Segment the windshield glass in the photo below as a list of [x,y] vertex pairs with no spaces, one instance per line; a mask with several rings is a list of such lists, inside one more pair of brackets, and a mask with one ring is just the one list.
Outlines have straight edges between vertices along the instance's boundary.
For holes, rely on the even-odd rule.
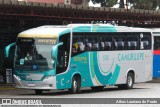
[[15,63],[15,69],[32,70],[47,70],[54,69],[54,67],[52,63],[51,52],[52,48],[56,43],[56,39],[33,38],[18,38],[16,45]]

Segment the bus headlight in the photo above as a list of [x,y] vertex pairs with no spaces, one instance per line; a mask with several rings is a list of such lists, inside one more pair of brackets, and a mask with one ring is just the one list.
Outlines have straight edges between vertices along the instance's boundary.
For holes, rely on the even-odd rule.
[[55,60],[52,59],[51,62],[54,66],[55,63]]
[[48,76],[43,79],[43,81],[44,81],[54,76]]

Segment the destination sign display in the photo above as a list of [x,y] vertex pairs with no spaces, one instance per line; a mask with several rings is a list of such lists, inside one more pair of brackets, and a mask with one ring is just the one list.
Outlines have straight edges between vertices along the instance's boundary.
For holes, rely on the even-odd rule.
[[31,44],[44,45],[55,45],[56,43],[56,39],[52,38],[18,38],[17,43],[18,44]]
[[56,44],[56,39],[36,39],[36,44],[45,44],[43,45],[48,44],[52,44],[52,45]]

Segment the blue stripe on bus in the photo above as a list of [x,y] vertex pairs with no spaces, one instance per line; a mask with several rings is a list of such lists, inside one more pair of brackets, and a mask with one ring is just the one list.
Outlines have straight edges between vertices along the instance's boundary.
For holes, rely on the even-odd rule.
[[153,55],[153,77],[155,78],[159,78],[160,76],[160,55]]

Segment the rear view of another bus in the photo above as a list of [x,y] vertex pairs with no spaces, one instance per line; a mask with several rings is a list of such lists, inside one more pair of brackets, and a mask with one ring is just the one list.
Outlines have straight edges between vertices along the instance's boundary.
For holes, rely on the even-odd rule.
[[154,45],[153,60],[153,78],[160,78],[160,29],[158,30],[159,29],[154,29],[153,33],[154,39]]

